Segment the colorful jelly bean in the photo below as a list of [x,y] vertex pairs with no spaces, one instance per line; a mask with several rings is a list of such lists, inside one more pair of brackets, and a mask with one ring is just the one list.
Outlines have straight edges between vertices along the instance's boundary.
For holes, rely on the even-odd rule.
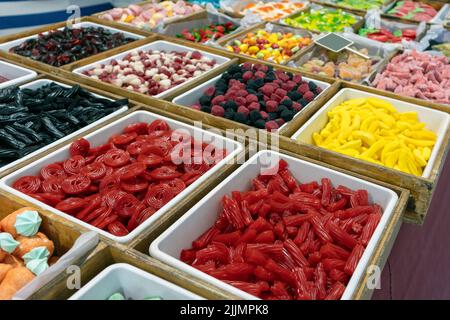
[[291,33],[275,32],[270,32],[260,29],[255,32],[251,32],[246,35],[246,37],[240,40],[235,40],[232,44],[227,46],[227,50],[237,53],[248,55],[252,57],[278,63],[285,63],[297,52],[302,48],[312,43],[311,38],[299,35],[295,35]]

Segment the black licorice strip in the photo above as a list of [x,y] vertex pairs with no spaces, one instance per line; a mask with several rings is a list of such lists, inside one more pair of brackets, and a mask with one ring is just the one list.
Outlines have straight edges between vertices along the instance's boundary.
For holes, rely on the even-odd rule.
[[8,133],[3,129],[0,129],[0,142],[1,142],[15,149],[20,149],[18,150],[25,148],[26,146],[24,143],[19,141],[14,137]]
[[14,123],[13,126],[16,129],[20,132],[27,135],[28,137],[38,143],[43,141],[43,138],[30,127],[18,123]]
[[0,148],[0,158],[3,159],[10,159],[17,158],[18,154],[16,150],[12,149],[8,149]]
[[32,140],[25,135],[20,132],[13,127],[9,125],[6,125],[4,128],[6,132],[7,132],[21,141],[27,145],[31,145],[33,144],[33,140]]

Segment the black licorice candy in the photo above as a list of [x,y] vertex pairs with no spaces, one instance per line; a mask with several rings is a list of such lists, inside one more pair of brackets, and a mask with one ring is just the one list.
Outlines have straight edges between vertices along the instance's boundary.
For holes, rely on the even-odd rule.
[[0,167],[5,165],[70,134],[128,105],[128,99],[122,99],[114,101],[95,96],[86,90],[77,85],[70,87],[63,87],[53,82],[38,89],[20,89],[16,86],[0,90]]

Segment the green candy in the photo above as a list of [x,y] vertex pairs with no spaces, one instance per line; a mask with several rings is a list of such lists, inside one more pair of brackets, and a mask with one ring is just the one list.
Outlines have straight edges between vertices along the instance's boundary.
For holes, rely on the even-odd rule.
[[357,21],[356,17],[349,13],[343,11],[339,9],[327,9],[323,9],[306,11],[292,17],[284,19],[284,23],[290,26],[301,28],[313,31],[324,32],[342,32],[345,27],[350,27],[354,25]]
[[111,295],[107,300],[126,300],[124,296],[120,293],[115,293]]
[[354,9],[364,10],[373,9],[379,8],[384,4],[385,0],[334,0],[333,3]]
[[159,296],[152,296],[148,297],[146,297],[142,300],[163,300],[163,298]]

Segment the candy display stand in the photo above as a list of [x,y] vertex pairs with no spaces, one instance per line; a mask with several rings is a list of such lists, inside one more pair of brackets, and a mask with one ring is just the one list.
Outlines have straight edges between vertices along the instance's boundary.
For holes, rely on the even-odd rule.
[[[290,137],[322,106],[341,88],[347,87],[375,93],[380,95],[442,111],[449,112],[449,108],[432,102],[414,98],[405,97],[359,84],[343,81],[336,81],[328,88],[326,93],[309,105],[305,112],[291,121],[289,125],[280,132],[279,143],[281,149],[299,154],[352,171],[365,176],[410,190],[411,196],[406,215],[407,221],[422,224],[425,218],[439,174],[442,169],[442,164],[449,146],[447,133],[442,146],[439,150],[430,177],[426,179],[414,176],[342,155],[333,153],[311,145],[293,141]],[[205,125],[219,128],[225,130],[229,128],[236,128],[249,129],[246,125],[238,125],[232,121],[194,110],[188,107],[182,107],[172,103],[125,90],[84,77],[78,76],[73,73],[68,73],[61,68],[60,72],[69,79],[93,86],[97,86],[103,90],[120,94],[145,105],[154,106],[165,111],[195,120],[201,120]],[[206,46],[179,39],[162,36],[157,36],[158,39],[166,39],[172,42],[231,58],[235,57],[229,64],[245,62],[264,63],[278,69],[297,73],[298,69],[268,62],[227,52],[225,50]],[[333,78],[322,76],[308,72],[299,72],[309,78],[332,83]],[[172,97],[169,96],[165,99],[171,99],[180,94],[199,85],[193,82],[190,86],[183,86],[178,93],[174,93]],[[226,67],[202,79],[202,83],[226,70]],[[267,134],[262,135],[258,136],[267,139]],[[269,138],[274,134],[269,134]]]
[[[103,20],[95,16],[82,18],[81,23],[93,23],[132,33],[136,36],[136,41],[58,68],[18,55],[7,52],[8,42],[19,42],[28,37],[34,37],[39,33],[65,27],[63,22],[11,35],[0,37],[0,58],[38,73],[37,82],[27,81],[26,87],[53,81],[67,85],[79,84],[88,91],[110,99],[129,98],[129,108],[73,134],[0,171],[0,218],[22,207],[35,206],[43,218],[42,229],[55,243],[57,255],[61,255],[68,251],[81,234],[94,228],[10,188],[12,181],[21,175],[34,174],[45,164],[67,158],[70,143],[82,136],[97,145],[132,122],[164,119],[171,125],[208,135],[205,129],[214,129],[216,134],[224,135],[227,129],[243,129],[227,135],[227,141],[234,160],[254,154],[252,147],[276,140],[280,155],[294,168],[293,175],[302,180],[314,180],[327,174],[335,184],[343,183],[351,187],[369,189],[370,195],[383,206],[383,217],[342,299],[370,299],[374,292],[365,285],[371,275],[365,271],[369,265],[384,267],[404,221],[418,226],[406,226],[411,237],[402,241],[413,247],[415,257],[419,245],[428,250],[421,242],[435,232],[429,226],[444,225],[441,220],[435,221],[429,209],[441,175],[447,180],[443,167],[449,147],[450,131],[448,127],[450,106],[400,95],[368,86],[375,73],[382,71],[395,53],[386,54],[366,83],[354,83],[304,71],[294,65],[314,49],[314,45],[306,48],[285,66],[230,52],[223,47],[210,46],[138,29],[129,25]],[[157,277],[192,293],[206,299],[225,299],[256,298],[190,268],[178,260],[180,248],[184,248],[207,228],[216,217],[221,196],[235,190],[243,190],[258,166],[233,162],[221,164],[152,219],[147,220],[133,235],[125,239],[115,238],[103,231],[96,230],[100,235],[100,242],[92,253],[75,262],[80,268],[81,280],[86,289],[99,287],[88,283],[101,273],[116,269],[118,264],[126,264],[141,277],[145,272],[152,278]],[[337,153],[312,145],[308,136],[324,122],[327,109],[344,99],[363,96],[375,96],[393,103],[400,110],[417,111],[419,115],[439,137],[423,176],[416,176]],[[249,126],[193,109],[189,106],[207,86],[212,85],[230,66],[247,62],[263,64],[288,72],[296,73],[326,89],[290,121],[276,132],[259,131],[256,136],[247,136],[246,131]],[[158,96],[153,97],[124,89],[81,75],[82,71],[138,48],[152,48],[170,50],[177,48],[190,51],[198,50],[216,59],[221,63],[210,71]],[[62,299],[77,298],[76,291],[66,287],[70,274],[62,272],[34,292],[30,299]],[[344,8],[360,18],[353,28],[356,33],[364,24],[363,11]],[[185,21],[206,18],[205,11],[178,20]],[[382,14],[382,18],[411,24],[413,21]],[[422,0],[440,10],[446,1]],[[261,23],[234,35],[237,39],[249,31],[265,25]],[[334,8],[341,7],[321,0],[312,0]],[[394,5],[394,1],[386,1],[383,9],[387,10]],[[202,121],[202,129],[192,128],[195,121]],[[253,160],[270,151],[262,151]],[[396,255],[402,255],[403,251],[396,249]],[[419,229],[427,221],[427,229]],[[299,142],[291,138],[302,137]],[[102,300],[108,295],[101,293]],[[295,29],[299,34],[305,30]],[[278,22],[280,28],[287,29]]]

